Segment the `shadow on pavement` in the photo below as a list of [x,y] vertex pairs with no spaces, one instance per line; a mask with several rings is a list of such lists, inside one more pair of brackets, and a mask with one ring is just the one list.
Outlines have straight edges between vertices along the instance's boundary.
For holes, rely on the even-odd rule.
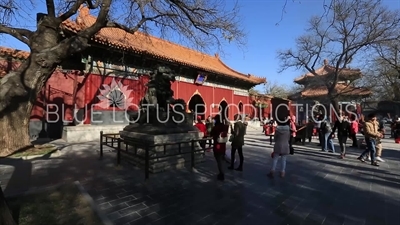
[[[27,161],[19,160],[0,160],[2,172],[7,170],[11,177],[4,185],[6,195],[26,191],[30,187],[37,187],[78,180],[83,184],[102,212],[116,224],[259,224],[293,224],[362,224],[366,221],[372,224],[396,224],[400,223],[399,212],[400,208],[398,188],[398,180],[393,172],[399,170],[400,165],[389,162],[398,167],[373,168],[351,159],[342,161],[319,152],[316,148],[298,147],[294,156],[288,157],[287,168],[287,175],[284,179],[276,178],[272,180],[266,177],[271,165],[270,153],[272,149],[268,143],[257,144],[246,142],[244,151],[245,163],[243,172],[226,171],[226,181],[220,182],[216,180],[216,165],[212,156],[208,154],[204,163],[198,164],[194,173],[186,169],[169,171],[158,174],[151,174],[149,181],[144,181],[144,171],[125,164],[119,167],[115,165],[116,153],[104,151],[104,160],[98,160],[98,143],[89,143],[64,146],[60,158],[36,159]],[[399,156],[397,151],[384,150],[394,157]]]

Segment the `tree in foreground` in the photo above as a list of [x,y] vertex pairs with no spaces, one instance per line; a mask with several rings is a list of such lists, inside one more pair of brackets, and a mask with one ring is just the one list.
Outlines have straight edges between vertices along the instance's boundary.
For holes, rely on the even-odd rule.
[[[193,43],[198,47],[203,48],[222,45],[224,41],[243,43],[244,33],[239,26],[238,6],[231,8],[225,7],[225,1],[221,0],[188,1],[178,0],[156,0],[152,1],[132,0],[56,0],[36,1],[0,0],[0,34],[7,34],[29,46],[31,55],[17,70],[9,73],[1,79],[0,88],[0,128],[3,132],[0,138],[0,155],[8,155],[31,144],[28,131],[29,119],[33,104],[46,81],[61,62],[71,55],[78,53],[89,47],[90,38],[104,27],[110,27],[119,28],[131,33],[142,31],[146,32],[154,28],[165,36],[177,34]],[[62,36],[62,26],[63,22],[73,17],[82,6],[88,7],[97,17],[96,23],[68,38]],[[25,19],[28,15],[22,16],[24,12],[35,10],[34,6],[38,6],[44,3],[48,12],[40,17],[35,30],[13,26],[19,20]],[[33,10],[26,10],[29,6]]]
[[315,16],[311,18],[305,34],[296,39],[296,48],[286,50],[278,51],[278,56],[281,62],[281,72],[292,67],[299,69],[303,69],[317,76],[316,70],[316,66],[322,65],[324,60],[327,60],[334,69],[333,75],[319,80],[317,85],[326,87],[328,91],[328,98],[336,109],[339,110],[338,100],[340,95],[336,89],[342,69],[347,69],[354,59],[364,54],[368,55],[372,51],[372,47],[380,44],[384,42],[392,41],[400,39],[400,12],[391,10],[383,5],[380,0],[334,0],[326,9],[322,16]]
[[[203,49],[222,45],[224,41],[235,42],[243,45],[244,33],[239,26],[238,5],[231,8],[225,7],[225,0],[186,1],[182,0],[155,0],[151,1],[135,0],[53,0],[38,1],[0,0],[0,34],[7,34],[30,47],[30,57],[23,62],[17,70],[10,72],[0,80],[0,129],[2,133],[0,140],[0,156],[5,156],[31,145],[28,129],[30,116],[33,105],[48,78],[65,59],[88,48],[91,37],[105,27],[119,28],[131,33],[139,31],[147,32],[154,28],[165,37],[172,35],[186,38],[196,46]],[[63,22],[75,16],[81,6],[87,6],[97,18],[93,25],[67,38],[62,36],[62,26]],[[48,11],[39,15],[35,30],[15,26],[23,21],[43,3]],[[3,192],[0,192],[0,224],[15,224],[11,217],[5,203]]]

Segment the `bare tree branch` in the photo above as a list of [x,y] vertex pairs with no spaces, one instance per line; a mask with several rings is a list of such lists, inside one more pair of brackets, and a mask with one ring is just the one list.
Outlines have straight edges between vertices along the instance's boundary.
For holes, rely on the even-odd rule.
[[[67,7],[69,10],[60,16],[57,18],[59,18],[61,22],[67,19],[76,14],[80,6],[84,3],[86,3],[90,10],[91,9],[97,9],[102,1],[100,0],[96,0],[94,4],[92,1],[93,0],[74,0],[72,1],[68,1],[67,3]],[[73,4],[72,7],[69,5]]]
[[[78,1],[68,2],[67,7],[69,7],[70,7],[68,11],[63,14],[60,16],[59,17],[60,21],[63,21],[67,19],[76,14],[79,8],[85,1],[86,0],[76,0]],[[73,5],[71,8],[70,5],[70,4],[74,4]]]
[[147,21],[154,21],[158,18],[163,17],[177,17],[180,15],[174,14],[166,14],[164,15],[159,15],[152,17],[148,17],[142,16],[142,19],[138,22],[136,26],[131,28],[125,25],[111,21],[107,21],[106,26],[104,27],[117,28],[121,29],[129,33],[134,33],[140,29]]
[[2,33],[4,34],[8,34],[12,36],[22,42],[28,45],[29,45],[29,39],[33,33],[33,32],[27,29],[19,28],[15,28],[9,27],[2,25],[0,25],[0,34]]
[[46,0],[46,4],[48,16],[53,17],[57,16],[55,14],[55,7],[54,0]]

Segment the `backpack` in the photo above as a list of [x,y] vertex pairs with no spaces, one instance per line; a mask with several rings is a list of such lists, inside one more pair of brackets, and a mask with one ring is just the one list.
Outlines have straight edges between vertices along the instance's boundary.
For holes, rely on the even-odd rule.
[[332,128],[330,123],[327,121],[323,121],[325,122],[322,122],[321,126],[322,130],[326,135],[326,133],[330,133],[332,132]]

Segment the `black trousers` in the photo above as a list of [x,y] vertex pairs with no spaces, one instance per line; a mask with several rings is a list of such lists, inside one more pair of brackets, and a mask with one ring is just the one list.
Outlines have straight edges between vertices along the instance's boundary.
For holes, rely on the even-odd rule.
[[289,142],[290,154],[294,155],[292,154],[294,154],[294,150],[293,145],[295,139],[291,134],[290,136]]
[[338,136],[339,145],[341,150],[341,154],[344,155],[346,154],[346,148],[347,136]]
[[243,146],[237,147],[232,146],[231,153],[231,167],[233,168],[234,166],[236,151],[238,151],[240,161],[239,168],[242,168],[243,166],[244,159],[242,147]]
[[351,136],[350,137],[352,141],[352,147],[358,147],[358,145],[356,135],[357,134],[353,133],[349,135]]
[[321,129],[319,127],[317,130],[318,135],[319,139],[318,137],[319,141],[319,142],[320,147],[323,143],[325,138],[323,134],[322,133]]
[[224,153],[214,152],[214,156],[216,160],[217,164],[217,166],[219,174],[223,174],[224,172],[222,168],[222,164],[224,160],[225,155]]

